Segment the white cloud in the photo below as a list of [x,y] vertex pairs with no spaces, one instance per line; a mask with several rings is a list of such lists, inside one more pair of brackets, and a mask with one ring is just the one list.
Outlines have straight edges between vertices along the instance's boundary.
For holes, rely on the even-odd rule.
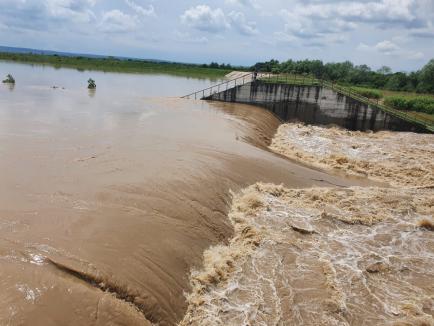
[[98,26],[98,30],[107,33],[124,33],[129,32],[136,31],[142,22],[141,18],[145,17],[149,17],[156,16],[154,7],[150,4],[146,9],[138,4],[131,0],[124,0],[128,7],[129,7],[133,10],[135,14],[130,15],[118,9],[114,9],[109,11],[103,12],[101,20]]
[[407,23],[411,22],[416,18],[412,11],[412,7],[415,3],[415,0],[382,0],[380,1],[371,1],[363,2],[349,1],[333,3],[312,4],[300,6],[295,9],[296,12],[308,17],[322,19],[339,18],[346,21],[357,22],[363,21],[368,22],[393,23]]
[[294,11],[282,10],[281,13],[285,20],[285,33],[304,39],[317,38],[322,38],[327,35],[332,34],[338,34],[354,30],[357,26],[356,23],[343,20],[339,18],[333,17],[329,19],[322,19],[305,16]]
[[155,10],[153,6],[154,5],[148,5],[147,9],[143,7],[130,0],[125,0],[125,3],[133,10],[138,14],[144,17],[147,17],[156,16]]
[[376,50],[385,54],[388,55],[392,54],[400,49],[396,44],[390,41],[386,40],[376,44],[375,47]]
[[103,13],[102,19],[99,25],[98,24],[98,29],[103,32],[110,33],[120,33],[132,31],[136,29],[138,24],[137,17],[126,14],[119,10],[115,9],[115,10],[108,11]]
[[230,20],[232,26],[236,28],[241,34],[248,35],[254,35],[258,33],[255,22],[248,22],[245,17],[245,15],[241,12],[230,12],[228,16]]
[[[224,2],[226,6],[238,7],[247,8],[252,8],[258,11],[262,8],[260,4],[259,3],[260,0],[225,0]],[[266,3],[266,7],[268,7]],[[263,12],[259,13],[262,14],[262,13]]]
[[214,33],[220,32],[231,27],[223,11],[219,8],[213,9],[206,5],[199,5],[185,11],[181,18],[182,23],[187,25],[198,30],[207,32]]
[[247,35],[254,35],[258,33],[255,22],[247,20],[244,14],[245,13],[233,11],[227,15],[219,8],[213,9],[206,5],[199,5],[185,11],[181,18],[181,22],[186,25],[195,29],[212,33],[218,33],[226,30],[232,28],[236,29],[240,34]]
[[396,44],[391,41],[387,40],[384,40],[373,45],[369,45],[364,43],[360,43],[357,49],[361,51],[381,53],[385,55],[397,55],[402,54],[401,48]]
[[[91,9],[95,4],[96,0],[45,0],[45,4],[47,11],[49,15],[55,18],[59,18],[72,20],[76,22],[89,22],[94,19],[95,19],[95,15]],[[23,4],[27,1],[22,1]]]
[[364,43],[360,43],[357,48],[357,50],[361,51],[374,53],[378,53],[382,54],[386,56],[391,56],[400,57],[409,60],[420,60],[425,57],[424,53],[420,52],[421,51],[408,50],[401,47],[395,43],[388,40],[383,41],[379,42],[374,45],[368,45]]
[[375,26],[385,27],[398,26],[405,28],[414,27],[423,24],[421,20],[415,13],[415,7],[417,0],[383,0],[375,2],[371,1],[364,2],[358,1],[329,1],[321,2],[311,1],[303,3],[299,2],[289,9],[280,10],[285,22],[285,32],[301,38],[320,38],[330,34],[346,33],[355,29],[361,24],[369,24]]

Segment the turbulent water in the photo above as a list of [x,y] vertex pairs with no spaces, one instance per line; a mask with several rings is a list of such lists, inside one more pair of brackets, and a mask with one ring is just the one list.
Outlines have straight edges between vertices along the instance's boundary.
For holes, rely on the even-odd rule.
[[189,309],[181,325],[434,325],[434,247],[434,222],[429,222],[434,212],[434,189],[409,189],[353,188],[339,189],[314,188],[302,190],[290,190],[280,186],[257,184],[248,188],[235,198],[230,217],[236,233],[228,246],[215,246],[205,253],[205,269],[195,272],[192,276],[193,291],[189,298]]
[[334,127],[327,128],[292,123],[281,125],[270,146],[272,150],[295,160],[325,169],[332,169],[355,175],[364,176],[396,186],[434,186],[434,134],[399,133],[386,131],[375,133],[354,132]]
[[149,76],[91,73],[97,84],[97,92],[88,92],[85,87],[89,73],[1,63],[1,72],[13,74],[18,82],[14,87],[0,86],[0,325],[145,325],[149,323],[172,325],[183,319],[188,303],[184,295],[190,292],[190,270],[200,270],[204,250],[214,245],[227,243],[234,231],[227,214],[231,205],[230,189],[236,192],[256,181],[282,183],[287,187],[336,186],[362,185],[366,181],[335,176],[295,164],[271,152],[267,148],[280,122],[272,114],[258,108],[233,104],[218,104],[166,98],[145,97],[151,95],[168,95],[170,87],[176,87],[171,95],[180,95],[203,85],[202,81],[163,76]]
[[194,271],[191,276],[192,291],[188,297],[189,307],[181,325],[434,325],[434,164],[434,135],[384,132],[374,133],[352,132],[334,127],[327,128],[294,124],[281,125],[271,144],[271,149],[295,161],[326,170],[365,176],[393,186],[388,188],[368,187],[290,189],[286,187],[259,183],[249,187],[235,195],[229,218],[235,231],[229,244],[211,247],[204,253],[204,268]]

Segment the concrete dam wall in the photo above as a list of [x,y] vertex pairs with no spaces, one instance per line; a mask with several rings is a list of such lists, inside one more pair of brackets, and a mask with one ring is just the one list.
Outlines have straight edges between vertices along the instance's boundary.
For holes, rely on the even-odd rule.
[[385,112],[376,107],[364,103],[325,87],[319,86],[299,86],[284,84],[265,83],[260,81],[256,81],[232,88],[219,93],[215,93],[204,99],[211,100],[244,103],[261,106],[271,111],[284,121],[298,121],[310,124],[321,125],[334,124],[352,130],[359,130],[363,131],[370,130],[376,131],[383,130],[426,132],[423,127],[396,117]]

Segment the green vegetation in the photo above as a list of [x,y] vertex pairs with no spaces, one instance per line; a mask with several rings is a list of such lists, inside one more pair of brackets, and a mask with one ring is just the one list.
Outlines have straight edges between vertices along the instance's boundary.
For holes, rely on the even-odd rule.
[[15,84],[15,80],[11,74],[8,74],[6,77],[6,79],[2,81],[4,83]]
[[348,61],[340,63],[324,63],[319,60],[307,60],[297,61],[289,60],[281,63],[276,60],[265,62],[256,63],[252,68],[260,72],[283,73],[287,73],[301,75],[306,74],[311,75],[319,79],[323,79],[346,85],[352,85],[367,88],[381,89],[395,91],[401,91],[434,94],[434,58],[419,71],[408,73],[400,72],[392,73],[391,69],[387,67],[383,67],[376,71],[372,71],[367,65],[355,65]]
[[355,92],[367,98],[372,99],[379,99],[383,97],[383,93],[379,90],[369,88],[359,87],[352,87],[351,89]]
[[405,96],[392,96],[385,98],[384,103],[387,105],[399,110],[404,110],[411,111],[420,112],[428,114],[434,114],[434,98],[426,96],[419,96],[415,97]]
[[95,80],[94,80],[90,78],[88,81],[88,89],[96,89],[96,85]]
[[164,62],[157,62],[134,59],[120,59],[112,57],[101,58],[77,57],[73,57],[54,55],[26,54],[8,53],[0,52],[0,60],[19,62],[42,65],[47,65],[59,68],[63,67],[70,68],[74,68],[80,70],[131,73],[160,73],[169,74],[192,77],[216,79],[221,78],[234,69],[238,69],[240,67],[233,67],[229,65],[221,65],[214,63],[207,65],[188,64]]

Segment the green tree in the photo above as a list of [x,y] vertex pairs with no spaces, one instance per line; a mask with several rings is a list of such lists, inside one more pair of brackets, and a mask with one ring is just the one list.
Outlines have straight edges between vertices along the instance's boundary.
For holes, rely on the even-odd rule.
[[397,91],[404,89],[407,85],[408,81],[407,75],[406,74],[402,72],[398,72],[390,76],[390,77],[385,86],[386,89]]
[[351,62],[347,61],[340,63],[329,63],[325,65],[324,77],[331,80],[336,81],[348,81],[350,73],[354,68],[354,66]]
[[420,92],[425,92],[434,93],[434,59],[431,59],[422,69],[419,73],[419,83],[416,89]]
[[325,64],[319,60],[304,60],[294,61],[290,59],[284,62],[280,63],[276,60],[272,60],[265,62],[259,62],[251,68],[262,72],[308,74],[313,75],[318,78],[322,78],[344,84],[367,87],[394,90],[398,91],[425,92],[434,93],[434,59],[429,62],[422,70],[416,72],[406,73],[403,72],[393,73],[390,67],[384,66],[376,71],[372,71],[367,65],[360,65],[356,66],[349,61],[337,63],[329,63]]
[[392,73],[392,69],[390,67],[386,66],[383,66],[377,70],[377,73],[384,75],[387,75]]

